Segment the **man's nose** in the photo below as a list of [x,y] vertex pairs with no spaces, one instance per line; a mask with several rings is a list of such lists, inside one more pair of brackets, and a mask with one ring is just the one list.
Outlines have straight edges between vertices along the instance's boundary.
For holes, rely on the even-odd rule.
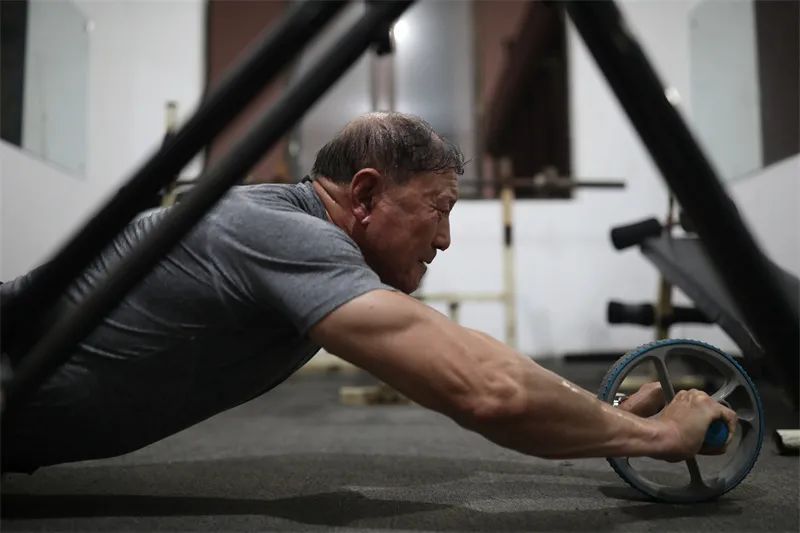
[[451,242],[449,219],[445,218],[439,223],[433,243],[434,247],[440,250],[444,251],[450,246]]

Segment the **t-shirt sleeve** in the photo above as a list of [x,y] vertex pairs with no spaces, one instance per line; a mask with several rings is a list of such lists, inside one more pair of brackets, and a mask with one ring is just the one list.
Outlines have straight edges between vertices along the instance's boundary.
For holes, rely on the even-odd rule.
[[241,295],[255,305],[284,316],[304,335],[319,321],[335,309],[354,298],[376,289],[396,290],[381,282],[376,273],[365,263],[362,253],[353,240],[333,224],[303,212],[291,210],[260,210],[255,217],[246,209],[216,221],[213,251],[216,265],[221,269],[228,282],[234,284]]

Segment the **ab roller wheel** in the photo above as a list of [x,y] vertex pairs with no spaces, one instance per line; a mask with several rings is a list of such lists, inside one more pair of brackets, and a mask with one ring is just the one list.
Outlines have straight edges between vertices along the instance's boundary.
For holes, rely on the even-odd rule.
[[[738,421],[734,435],[724,455],[699,456],[679,464],[647,458],[608,458],[609,463],[622,479],[636,489],[655,500],[673,503],[699,502],[716,498],[737,486],[747,475],[755,463],[761,448],[764,432],[764,415],[760,398],[751,379],[734,359],[717,348],[698,341],[669,339],[641,346],[625,355],[611,367],[601,383],[598,398],[612,404],[622,390],[632,392],[644,381],[660,381],[666,404],[674,398],[676,389],[685,388],[703,389],[715,399],[736,412]],[[721,447],[728,438],[727,426],[718,421],[709,428],[705,443],[713,447]]]

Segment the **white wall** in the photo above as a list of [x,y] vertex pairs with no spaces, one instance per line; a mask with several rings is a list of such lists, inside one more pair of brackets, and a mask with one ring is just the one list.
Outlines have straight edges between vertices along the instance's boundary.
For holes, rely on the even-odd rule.
[[25,79],[23,99],[22,147],[72,174],[79,176],[85,175],[86,149],[89,38],[86,20],[79,9],[69,2],[50,2],[34,1],[29,4],[25,54]]
[[731,183],[731,193],[744,217],[762,248],[775,263],[800,277],[800,156],[795,156],[774,164],[752,176]]
[[[85,176],[76,178],[48,166],[8,144],[0,143],[1,200],[0,275],[5,279],[18,275],[46,259],[67,236],[160,144],[165,128],[164,111],[166,100],[178,101],[181,118],[186,117],[199,101],[204,81],[204,46],[205,36],[204,7],[202,0],[144,2],[112,1],[107,2],[80,0],[76,5],[94,25],[89,40],[89,74],[87,164]],[[192,167],[185,172],[197,172]]]
[[698,137],[721,176],[730,178],[761,169],[763,159],[755,15],[755,7],[751,1],[707,1],[698,3],[692,11],[689,24],[691,49],[690,63],[693,110],[692,119]]

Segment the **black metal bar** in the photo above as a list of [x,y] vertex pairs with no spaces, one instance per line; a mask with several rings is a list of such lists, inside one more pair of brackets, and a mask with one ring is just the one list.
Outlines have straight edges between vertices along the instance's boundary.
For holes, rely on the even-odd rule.
[[666,98],[664,88],[635,38],[628,31],[621,15],[613,0],[597,0],[590,2],[563,2],[564,6],[668,184],[683,208],[692,219],[715,268],[744,314],[747,325],[764,348],[772,370],[785,379],[786,389],[796,402],[798,397],[798,362],[800,351],[800,322],[787,297],[782,291],[778,281],[771,273],[768,263],[714,171],[679,114]]
[[90,262],[145,205],[163,187],[239,113],[258,93],[321,29],[347,3],[343,0],[306,2],[293,7],[271,32],[229,71],[186,124],[120,188],[113,198],[93,216],[49,262],[36,272],[29,285],[14,298],[2,300],[3,351],[21,354],[30,348],[42,310],[50,309],[72,281],[87,267]]
[[601,181],[597,180],[591,181],[574,181],[568,177],[549,179],[538,181],[536,176],[520,177],[493,180],[493,183],[501,185],[508,182],[517,187],[529,187],[541,189],[549,188],[556,189],[597,188],[612,188],[616,189],[625,188],[627,182],[621,181]]
[[577,181],[571,186],[578,188],[610,188],[621,189],[626,187],[626,182],[622,181]]
[[34,389],[58,366],[69,357],[71,348],[88,334],[94,327],[124,296],[194,225],[225,193],[303,114],[361,55],[370,45],[388,21],[395,20],[413,2],[409,1],[387,1],[368,5],[366,12],[307,73],[283,94],[262,116],[246,137],[233,148],[224,159],[210,169],[198,180],[198,184],[182,202],[174,206],[156,230],[139,244],[125,260],[111,268],[107,279],[88,296],[74,313],[61,318],[33,348],[15,369],[15,375],[6,394],[10,409]]

